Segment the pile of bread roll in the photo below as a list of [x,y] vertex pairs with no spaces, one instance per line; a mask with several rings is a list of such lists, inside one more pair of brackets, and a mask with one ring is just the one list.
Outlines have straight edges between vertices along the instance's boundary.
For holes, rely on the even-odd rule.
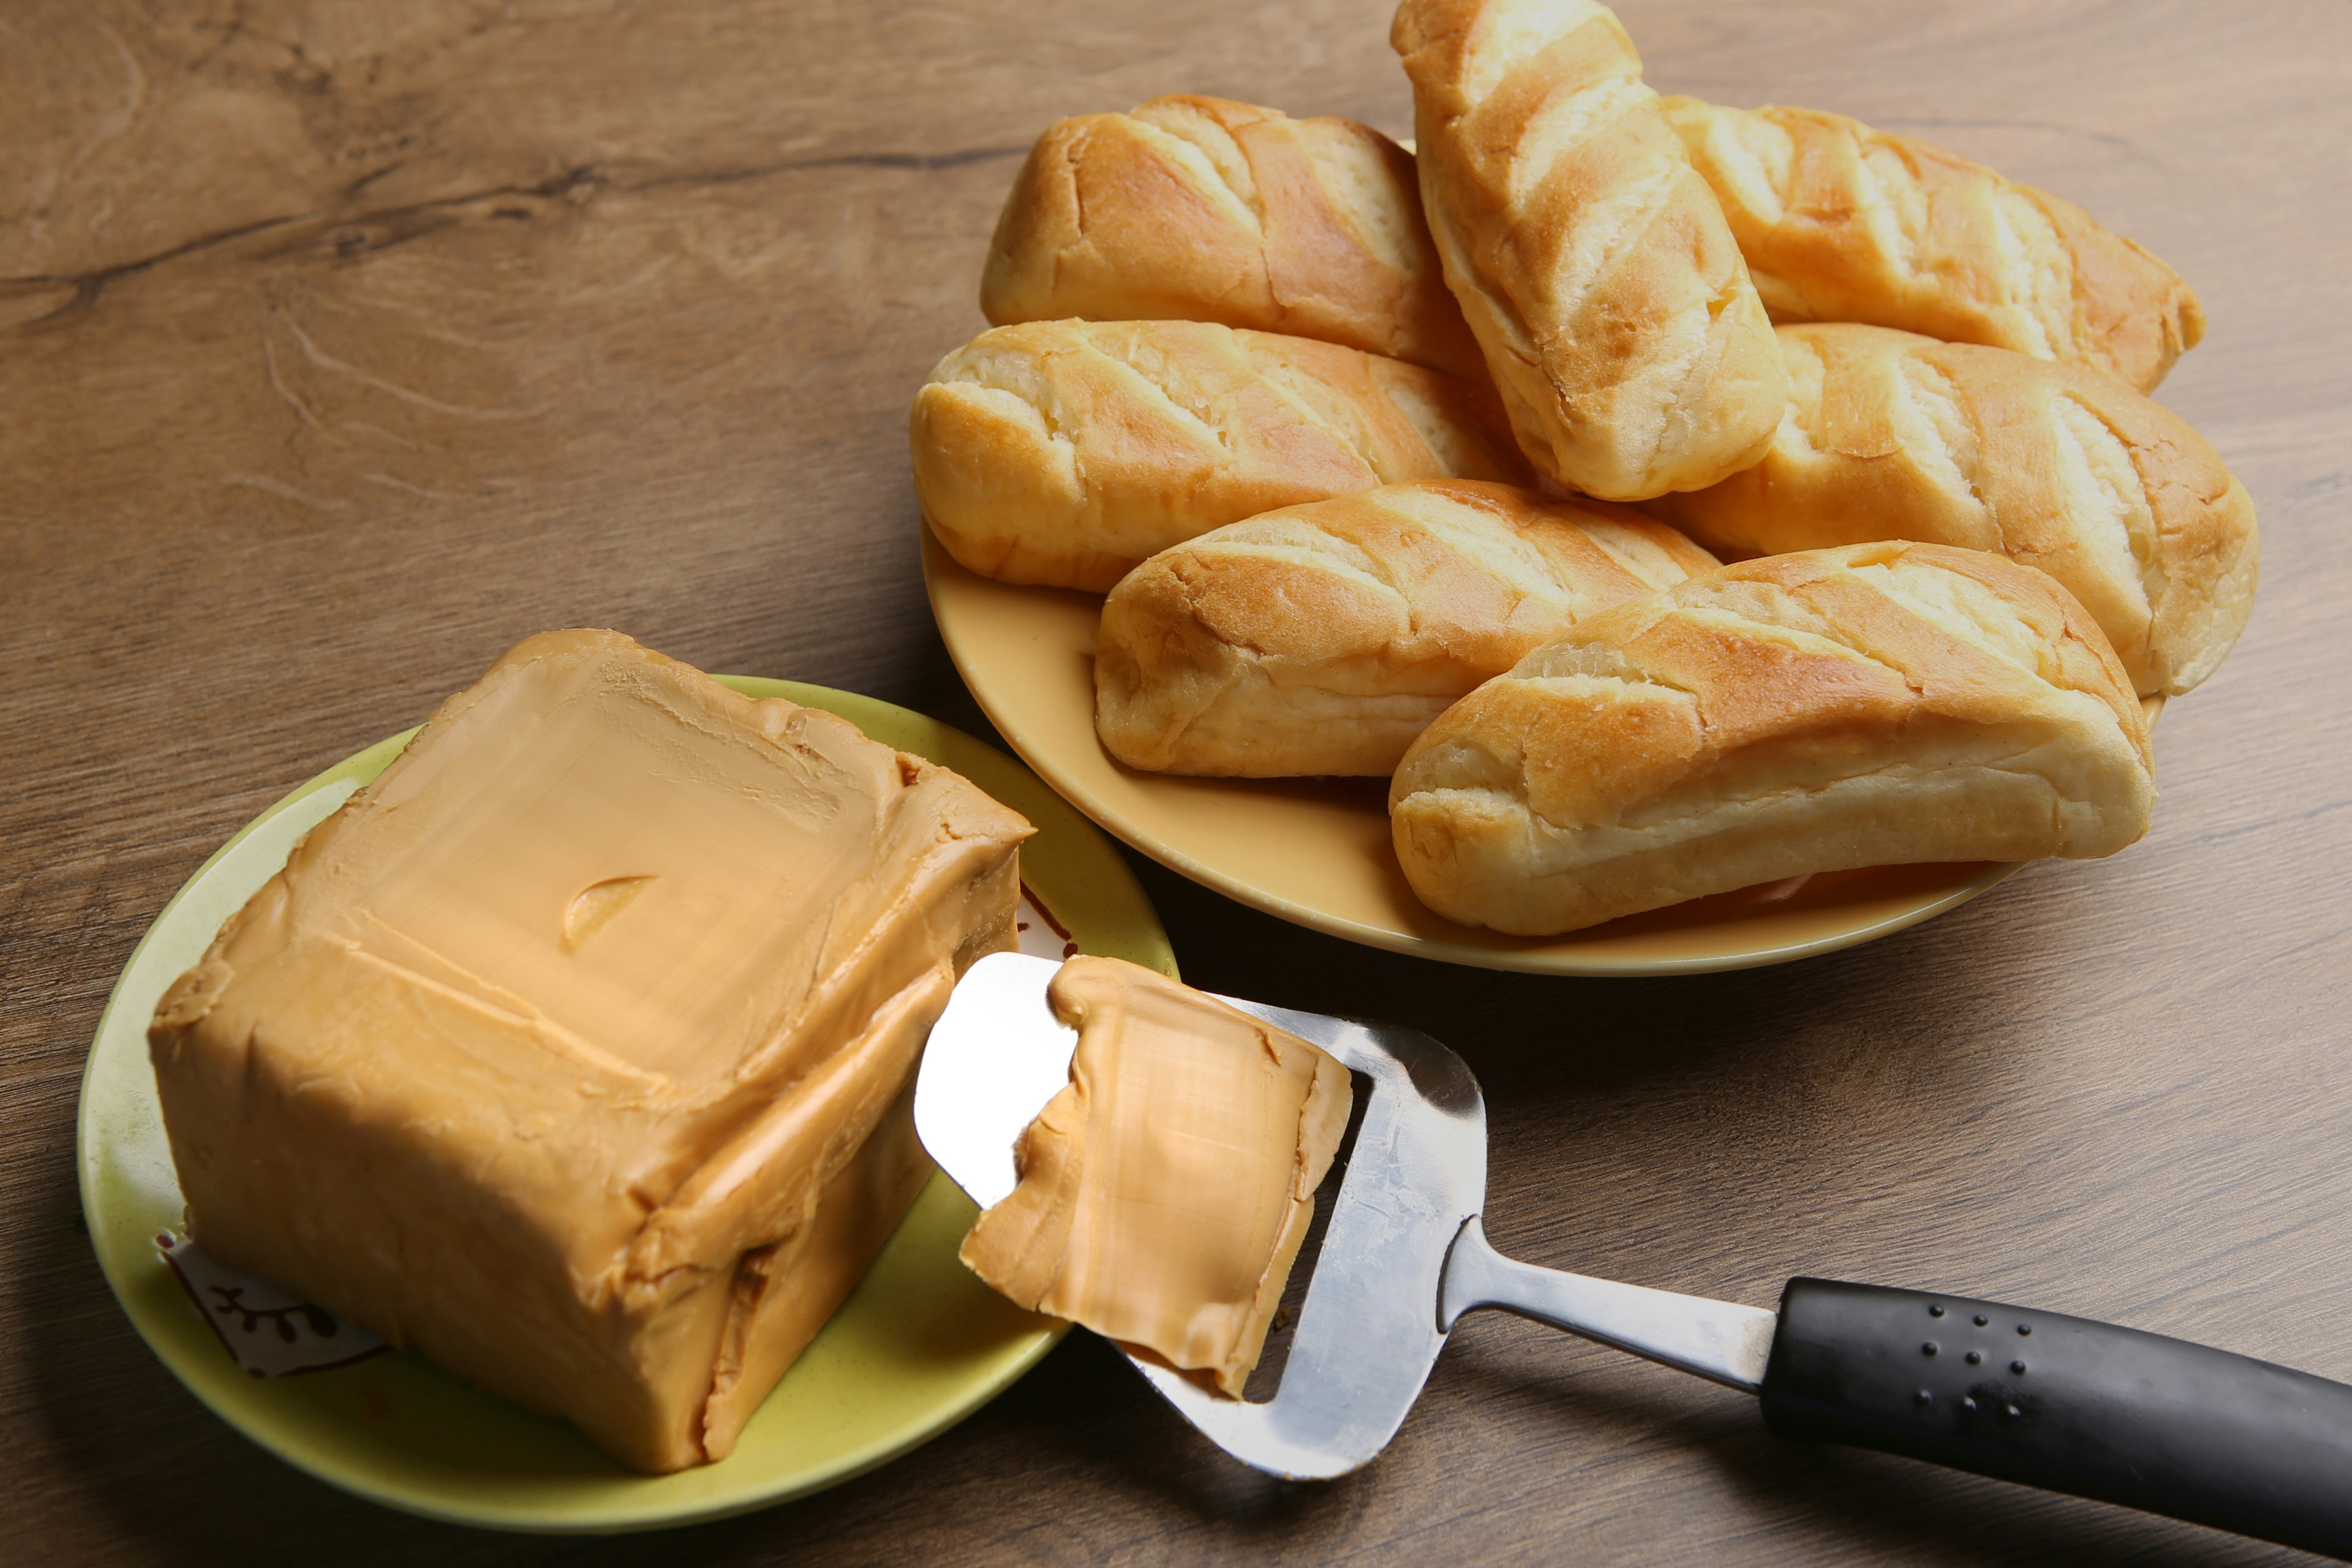
[[1831,113],[1659,98],[1615,16],[1591,0],[1403,0],[1391,31],[1416,102],[1412,152],[1355,122],[1188,96],[1055,123],[1034,146],[1003,209],[981,288],[992,329],[941,361],[911,411],[912,461],[926,521],[957,562],[996,580],[1105,593],[1095,669],[1101,743],[1130,768],[1214,776],[1389,775],[1394,848],[1418,897],[1452,920],[1520,934],[1558,933],[1704,895],[1814,872],[1889,864],[2110,855],[2147,831],[2155,791],[2143,697],[2184,693],[2213,672],[2246,623],[2257,579],[2253,506],[2207,441],[2147,395],[2204,329],[2196,296],[2171,268],[2076,207],[1945,151]]

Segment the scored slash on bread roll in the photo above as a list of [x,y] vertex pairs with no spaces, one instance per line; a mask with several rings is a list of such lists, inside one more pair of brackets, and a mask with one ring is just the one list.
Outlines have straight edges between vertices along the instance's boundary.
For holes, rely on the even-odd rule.
[[963,566],[1000,581],[1107,591],[1144,558],[1208,530],[1267,510],[1399,481],[1452,477],[1522,481],[1527,476],[1491,389],[1404,363],[1313,340],[1188,321],[1063,321],[995,328],[943,359],[915,399],[909,426],[917,498],[940,542]]
[[2103,635],[2074,598],[2046,575],[1982,552],[1893,542],[1777,556],[1728,565],[1591,617],[1450,709],[1414,742],[1391,784],[1392,840],[1408,879],[1424,903],[1454,921],[1518,934],[1553,934],[1698,897],[1811,872],[1894,864],[2112,855],[2145,834],[2154,801],[2152,762],[2143,712]]
[[2142,694],[2179,695],[2210,676],[2236,641],[2251,613],[2257,578],[2257,531],[2252,501],[2209,444],[2178,416],[2100,373],[2004,351],[1843,322],[1780,328],[1793,387],[1788,418],[1761,463],[1706,490],[1661,499],[1647,508],[1719,552],[1770,553],[1894,537],[1991,550],[2050,573],[2090,610]]
[[2104,228],[2076,205],[2008,180],[1986,166],[1922,141],[1884,132],[1843,115],[1778,106],[1741,111],[1677,96],[1662,104],[1699,172],[1714,189],[1764,302],[1776,321],[1855,321],[2091,365],[2146,392],[2158,385],[2179,354],[2200,341],[2205,322],[2198,299],[2175,271],[2133,241]]
[[1095,320],[1183,319],[1316,338],[1483,381],[1485,364],[1445,282],[1423,219],[1412,158],[1372,128],[1333,116],[1295,120],[1272,109],[1213,98],[1168,95],[1125,113],[1093,114],[1057,121],[1043,134],[1017,175],[996,227],[982,284],[982,311],[994,325],[1075,317]]
[[1720,208],[1641,76],[1641,60],[1612,13],[1590,0],[1403,0],[1391,38],[1412,81],[1422,199],[1444,268],[1530,461],[1570,489],[1626,502],[1711,484],[1757,459],[1778,424],[1786,389],[1769,321]]
[[1151,557],[1120,582],[1105,603],[1095,663],[1097,734],[1115,757],[1135,768],[1179,773],[1253,776],[1388,775],[1416,734],[1454,700],[1590,614],[1715,567],[1716,561],[1673,529],[1607,502],[1560,500],[1501,484],[1445,481],[1397,485],[1275,511],[1216,530]]

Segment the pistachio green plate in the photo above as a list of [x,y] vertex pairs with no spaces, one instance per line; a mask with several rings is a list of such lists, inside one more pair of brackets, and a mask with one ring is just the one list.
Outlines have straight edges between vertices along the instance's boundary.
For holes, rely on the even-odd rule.
[[[261,1379],[240,1373],[156,1252],[154,1237],[182,1224],[182,1202],[162,1124],[143,1032],[163,990],[199,957],[224,920],[282,866],[299,837],[388,765],[415,731],[371,747],[296,789],[219,850],[173,899],[133,953],[103,1014],[84,1075],[78,1131],[81,1196],[93,1244],[110,1286],[149,1346],[196,1396],[256,1443],[320,1479],[383,1504],[436,1519],[495,1528],[544,1531],[616,1531],[683,1524],[769,1506],[848,1479],[913,1448],[986,1403],[1043,1358],[1066,1326],[1023,1312],[980,1284],[955,1257],[975,1210],[946,1177],[935,1174],[865,1279],[774,1391],[726,1461],[674,1475],[645,1478],[616,1467],[564,1422],[531,1415],[450,1378],[413,1352],[388,1353],[309,1375]],[[1106,837],[1021,765],[985,744],[921,715],[861,696],[782,680],[720,677],[751,697],[780,696],[845,716],[876,740],[955,768],[1038,826],[1022,856],[1024,882],[1081,951],[1127,958],[1174,975],[1176,963],[1152,907]]]

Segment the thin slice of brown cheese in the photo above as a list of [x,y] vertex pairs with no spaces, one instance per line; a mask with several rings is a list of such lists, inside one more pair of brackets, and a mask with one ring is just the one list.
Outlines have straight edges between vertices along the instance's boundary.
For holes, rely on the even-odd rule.
[[985,1282],[1018,1302],[1150,1352],[1181,1370],[1211,1372],[1220,1391],[1237,1397],[1255,1365],[1312,1214],[1314,1194],[1338,1152],[1353,1098],[1348,1070],[1307,1043],[1142,967],[1108,958],[1077,957],[1062,967],[1048,993],[1057,1015],[1080,1031],[1069,1081],[1025,1131],[1017,1152],[1018,1187],[979,1218],[961,1257]]

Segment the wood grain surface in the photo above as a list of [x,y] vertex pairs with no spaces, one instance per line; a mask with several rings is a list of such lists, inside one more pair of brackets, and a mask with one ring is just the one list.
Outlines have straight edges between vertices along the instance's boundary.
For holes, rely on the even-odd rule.
[[[2291,1556],[2182,1525],[1766,1434],[1749,1400],[1509,1319],[1471,1319],[1391,1451],[1345,1482],[1291,1487],[1226,1464],[1084,1333],[991,1409],[882,1471],[799,1505],[660,1538],[541,1542],[429,1526],[346,1499],[283,1467],[207,1415],[148,1355],[107,1292],[79,1226],[71,1153],[78,1075],[107,990],[147,922],[208,851],[294,782],[423,715],[524,634],[608,624],[698,665],[856,688],[986,732],[929,625],[918,571],[903,414],[929,363],[978,329],[976,279],[997,203],[1026,144],[1052,117],[1194,89],[1409,129],[1382,0],[1129,4],[776,0],[634,5],[596,0],[18,0],[0,10],[0,1558],[21,1563],[1820,1563],[2257,1562]],[[1512,978],[1396,959],[1291,929],[1145,867],[1189,977],[1223,991],[1412,1021],[1468,1055],[1490,1096],[1495,1240],[1531,1260],[1766,1304],[1795,1271],[1973,1292],[2182,1335],[2351,1380],[2352,732],[2344,722],[2352,606],[2352,280],[2344,157],[2352,137],[2352,13],[2340,0],[1626,1],[1621,11],[1663,89],[1832,108],[1947,143],[2076,200],[2174,263],[2201,291],[2213,328],[2160,392],[2217,444],[2260,504],[2266,570],[2253,627],[2221,675],[2164,715],[2156,830],[2114,861],[2039,867],[1950,917],[1846,954],[1761,972],[1650,983]]]

